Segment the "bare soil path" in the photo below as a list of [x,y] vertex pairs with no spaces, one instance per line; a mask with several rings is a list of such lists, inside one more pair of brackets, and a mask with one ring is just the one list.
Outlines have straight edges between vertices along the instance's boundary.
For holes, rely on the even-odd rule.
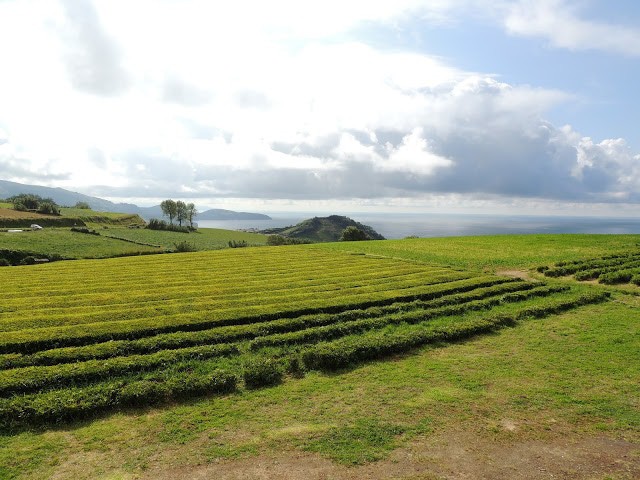
[[[509,444],[493,441],[465,432],[447,432],[416,441],[407,447],[396,450],[388,459],[360,466],[350,467],[337,464],[318,455],[294,451],[236,460],[226,460],[198,467],[178,467],[161,471],[149,470],[144,478],[159,480],[209,480],[271,479],[294,480],[366,480],[380,479],[433,480],[437,479],[466,480],[484,479],[491,480],[565,479],[640,479],[640,445],[603,436],[581,438],[563,437],[550,441],[516,441]],[[504,429],[518,429],[510,422],[505,420]]]

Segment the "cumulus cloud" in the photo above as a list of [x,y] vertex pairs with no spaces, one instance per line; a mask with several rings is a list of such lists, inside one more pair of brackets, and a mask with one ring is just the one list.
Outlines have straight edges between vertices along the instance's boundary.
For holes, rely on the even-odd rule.
[[[44,32],[30,53],[42,56],[44,64],[57,56],[65,68],[46,68],[50,76],[29,75],[28,88],[18,88],[25,72],[0,79],[0,124],[10,127],[11,137],[0,130],[0,174],[5,178],[46,182],[112,198],[176,197],[265,199],[269,201],[355,199],[364,202],[392,198],[416,199],[452,196],[553,199],[568,202],[637,202],[640,189],[640,157],[621,139],[594,141],[568,127],[556,127],[544,119],[549,110],[575,98],[559,90],[510,84],[493,75],[457,69],[441,59],[414,52],[377,49],[365,43],[339,37],[324,42],[320,31],[308,28],[315,20],[334,34],[342,34],[365,22],[393,23],[413,14],[441,21],[448,11],[478,2],[367,2],[251,4],[257,9],[247,17],[247,4],[241,2],[214,7],[214,2],[189,2],[189,9],[180,2],[66,2],[60,18],[51,12],[54,25],[66,25],[60,50]],[[509,17],[515,33],[525,34],[516,17],[538,3],[519,3]],[[190,25],[175,35],[166,35],[171,26]],[[30,26],[35,20],[26,11],[20,22]],[[7,58],[20,69],[18,54]],[[145,35],[140,39],[140,25],[144,23]],[[533,15],[534,24],[543,13]]]

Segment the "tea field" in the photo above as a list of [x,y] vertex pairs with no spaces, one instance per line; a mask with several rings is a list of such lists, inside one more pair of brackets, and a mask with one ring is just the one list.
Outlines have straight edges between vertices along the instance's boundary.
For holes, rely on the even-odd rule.
[[[599,432],[634,443],[639,438],[640,417],[637,406],[640,372],[637,286],[623,290],[568,280],[562,275],[543,275],[533,267],[565,262],[542,270],[612,268],[614,259],[626,268],[635,261],[636,237],[548,236],[534,252],[523,248],[530,239],[524,236],[508,238],[430,239],[252,248],[66,262],[0,269],[3,294],[0,306],[0,478],[134,478],[157,475],[171,464],[193,469],[259,456],[311,452],[345,465],[359,465],[386,458],[393,450],[438,432],[476,428],[486,444],[495,434],[504,442]],[[527,429],[503,431],[499,425],[505,415]],[[518,269],[520,278],[498,274],[504,268]]]
[[606,301],[607,294],[560,286],[361,255],[337,254],[320,250],[264,248],[229,253],[150,257],[51,265],[39,268],[9,268],[2,271],[5,299],[0,310],[0,426],[18,427],[28,423],[59,422],[126,405],[145,405],[196,395],[221,393],[279,383],[285,373],[300,374],[307,370],[335,370],[360,362],[400,353],[430,343],[452,341],[515,324],[522,319],[543,317],[584,305]]

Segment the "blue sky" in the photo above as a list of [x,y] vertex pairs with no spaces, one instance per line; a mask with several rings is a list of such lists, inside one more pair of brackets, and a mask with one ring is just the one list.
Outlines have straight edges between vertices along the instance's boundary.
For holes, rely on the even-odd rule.
[[149,205],[169,197],[193,201],[200,206],[262,211],[379,211],[637,215],[640,192],[640,99],[636,87],[640,72],[640,3],[631,1],[571,0],[409,0],[241,1],[220,3],[201,0],[86,0],[5,0],[0,3],[0,57],[4,62],[0,81],[0,179],[62,187],[114,200]]
[[[447,62],[465,70],[493,73],[501,80],[510,84],[527,84],[543,88],[560,89],[575,95],[575,100],[559,105],[548,113],[548,118],[557,125],[570,124],[580,131],[591,134],[596,138],[624,137],[635,150],[640,150],[640,97],[635,79],[640,79],[640,59],[638,55],[623,54],[600,50],[592,47],[584,50],[577,49],[555,48],[548,40],[538,37],[527,37],[508,33],[491,19],[470,15],[465,15],[440,25],[415,20],[405,26],[406,30],[399,37],[393,29],[366,32],[380,47],[413,49],[426,54],[439,56]],[[583,18],[637,29],[640,24],[640,2],[622,0],[614,3],[599,1],[575,2]]]

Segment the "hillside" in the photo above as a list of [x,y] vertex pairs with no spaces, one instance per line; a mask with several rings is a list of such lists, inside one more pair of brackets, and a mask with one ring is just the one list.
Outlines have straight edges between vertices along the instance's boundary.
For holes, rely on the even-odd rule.
[[[15,182],[0,180],[0,198],[6,198],[23,193],[28,193],[38,195],[44,198],[51,198],[60,205],[71,206],[83,201],[89,204],[94,211],[104,212],[125,213],[138,215],[146,220],[162,217],[162,212],[159,205],[151,207],[140,207],[134,204],[124,203],[115,203],[101,198],[70,191],[65,189],[23,184]],[[220,209],[212,209],[203,212],[198,216],[198,220],[240,220],[271,219],[266,215]]]
[[265,234],[275,234],[284,236],[290,238],[305,239],[314,242],[334,242],[339,241],[345,228],[352,226],[356,227],[365,232],[370,239],[375,240],[384,240],[385,238],[374,230],[369,226],[362,224],[344,216],[333,215],[326,217],[315,217],[303,221],[294,226],[268,229],[261,231]]

